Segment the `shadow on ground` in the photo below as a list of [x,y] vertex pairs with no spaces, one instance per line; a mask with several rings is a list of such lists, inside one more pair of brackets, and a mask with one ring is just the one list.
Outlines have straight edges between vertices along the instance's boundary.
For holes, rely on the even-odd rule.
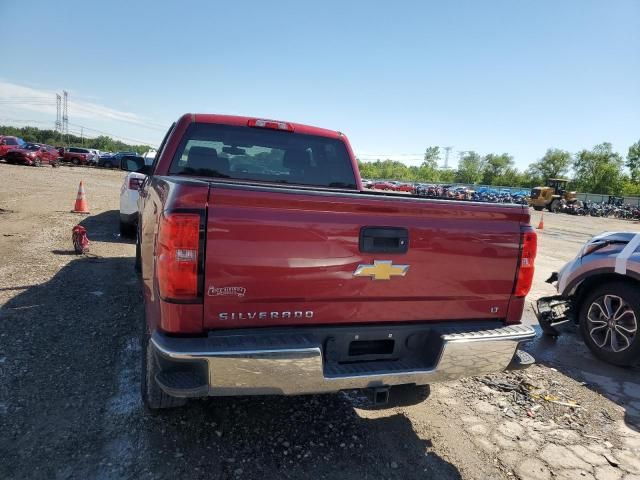
[[122,236],[119,231],[119,220],[120,222],[119,210],[109,210],[98,214],[87,217],[79,223],[87,229],[87,235],[90,240],[113,243],[135,243],[135,238],[131,237]]
[[535,340],[526,345],[526,350],[534,356],[537,362],[554,368],[566,375],[585,383],[587,387],[603,395],[625,409],[625,422],[627,426],[640,432],[640,367],[623,368],[611,365],[601,361],[592,355],[582,339],[579,329],[573,325],[562,326],[562,334],[556,338],[544,336],[536,325],[538,335]]
[[[26,288],[0,309],[0,432],[0,478],[244,478],[259,479],[308,477],[334,479],[422,478],[459,479],[458,469],[428,450],[431,442],[417,436],[410,421],[400,413],[373,419],[361,418],[346,395],[207,399],[190,402],[185,408],[153,415],[143,409],[139,395],[141,354],[138,338],[142,323],[141,294],[131,258],[81,258],[68,263],[50,282]],[[104,242],[112,238],[117,210],[85,219],[90,237]]]

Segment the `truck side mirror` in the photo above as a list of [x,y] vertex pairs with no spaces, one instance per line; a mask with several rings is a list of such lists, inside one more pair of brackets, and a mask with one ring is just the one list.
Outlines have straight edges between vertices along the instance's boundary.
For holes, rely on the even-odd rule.
[[120,159],[120,169],[125,171],[132,172],[140,172],[144,166],[144,159],[141,157],[125,156]]

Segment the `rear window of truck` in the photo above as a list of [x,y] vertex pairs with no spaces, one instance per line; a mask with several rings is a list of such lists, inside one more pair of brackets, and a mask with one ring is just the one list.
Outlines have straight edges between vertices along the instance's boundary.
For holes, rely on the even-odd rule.
[[344,143],[337,139],[268,129],[211,124],[196,124],[189,127],[172,161],[169,173],[176,175],[186,175],[239,180],[338,188],[356,189],[356,181],[350,158]]

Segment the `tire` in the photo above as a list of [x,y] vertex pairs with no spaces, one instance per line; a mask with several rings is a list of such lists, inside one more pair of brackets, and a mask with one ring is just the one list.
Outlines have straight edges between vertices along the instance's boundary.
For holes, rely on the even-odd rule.
[[156,411],[161,409],[176,408],[186,405],[187,399],[183,398],[174,397],[167,394],[156,384],[155,377],[159,370],[157,361],[149,345],[151,336],[145,332],[142,339],[142,364],[141,395],[144,406],[151,411]]
[[126,237],[133,237],[134,233],[134,229],[135,227],[129,224],[122,221],[120,221],[119,225],[119,229],[121,236]]
[[139,232],[137,228],[136,230],[136,244],[135,261],[134,268],[136,272],[141,273],[141,249],[140,245]]
[[76,166],[80,165],[79,164],[79,162],[78,158],[73,158],[71,161],[72,164]]
[[533,206],[533,209],[536,211],[541,211],[545,208],[541,206]]
[[[582,298],[579,315],[580,327],[584,341],[593,354],[598,358],[608,363],[621,366],[628,366],[640,361],[640,294],[636,286],[627,282],[619,281],[600,285],[591,290]],[[614,315],[607,316],[608,311],[613,311]],[[614,337],[611,332],[616,332]]]
[[110,162],[108,161],[103,164],[104,169],[105,168],[109,168],[109,169],[113,168],[113,164]]
[[40,167],[42,166],[42,162],[40,158],[36,158],[34,161],[33,166],[36,167]]
[[559,209],[560,203],[560,201],[558,200],[553,200],[549,206],[549,211],[555,213],[557,213]]

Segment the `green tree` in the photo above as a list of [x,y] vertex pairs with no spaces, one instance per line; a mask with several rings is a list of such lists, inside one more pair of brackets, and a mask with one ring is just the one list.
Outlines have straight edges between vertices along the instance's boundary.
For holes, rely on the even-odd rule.
[[502,174],[498,177],[496,177],[494,185],[511,186],[528,186],[526,177],[515,167],[507,167]]
[[422,165],[424,167],[429,167],[434,169],[438,169],[438,163],[440,159],[440,150],[438,146],[431,146],[426,148],[424,155],[424,159]]
[[426,148],[423,160],[418,172],[417,179],[421,181],[432,182],[437,181],[439,177],[438,170],[438,165],[440,158],[440,150],[438,146],[431,146]]
[[529,165],[526,174],[531,181],[531,186],[538,185],[543,185],[550,178],[558,178],[565,177],[568,173],[572,161],[571,154],[567,151],[556,149],[548,149],[543,157]]
[[0,135],[5,135],[18,136],[29,142],[50,144],[56,146],[75,146],[96,149],[106,151],[134,151],[141,154],[149,150],[149,145],[131,145],[114,139],[108,136],[102,136],[89,138],[85,137],[84,138],[74,135],[63,135],[53,130],[41,129],[34,127],[24,127],[0,126]]
[[575,173],[575,183],[578,190],[585,192],[614,195],[620,194],[622,190],[624,182],[624,176],[622,172],[622,168],[624,163],[620,154],[613,152],[611,143],[606,142],[595,146],[592,150],[583,150],[577,153],[573,166]]
[[482,183],[489,185],[496,185],[499,183],[499,179],[507,172],[507,169],[512,168],[514,164],[513,159],[510,155],[504,153],[499,155],[495,154],[489,154],[484,157],[484,163],[482,175]]
[[466,183],[471,184],[478,183],[483,179],[484,165],[484,160],[477,152],[471,151],[467,151],[461,156],[456,174],[456,181],[460,183]]
[[622,195],[627,196],[640,196],[640,182],[634,181],[629,177],[625,176],[622,183]]
[[634,182],[640,182],[640,139],[639,141],[630,146],[628,152],[627,158],[626,165],[630,172],[631,176],[631,180]]
[[456,181],[456,176],[457,172],[455,170],[451,169],[439,169],[437,172],[439,181],[445,183],[452,183]]

